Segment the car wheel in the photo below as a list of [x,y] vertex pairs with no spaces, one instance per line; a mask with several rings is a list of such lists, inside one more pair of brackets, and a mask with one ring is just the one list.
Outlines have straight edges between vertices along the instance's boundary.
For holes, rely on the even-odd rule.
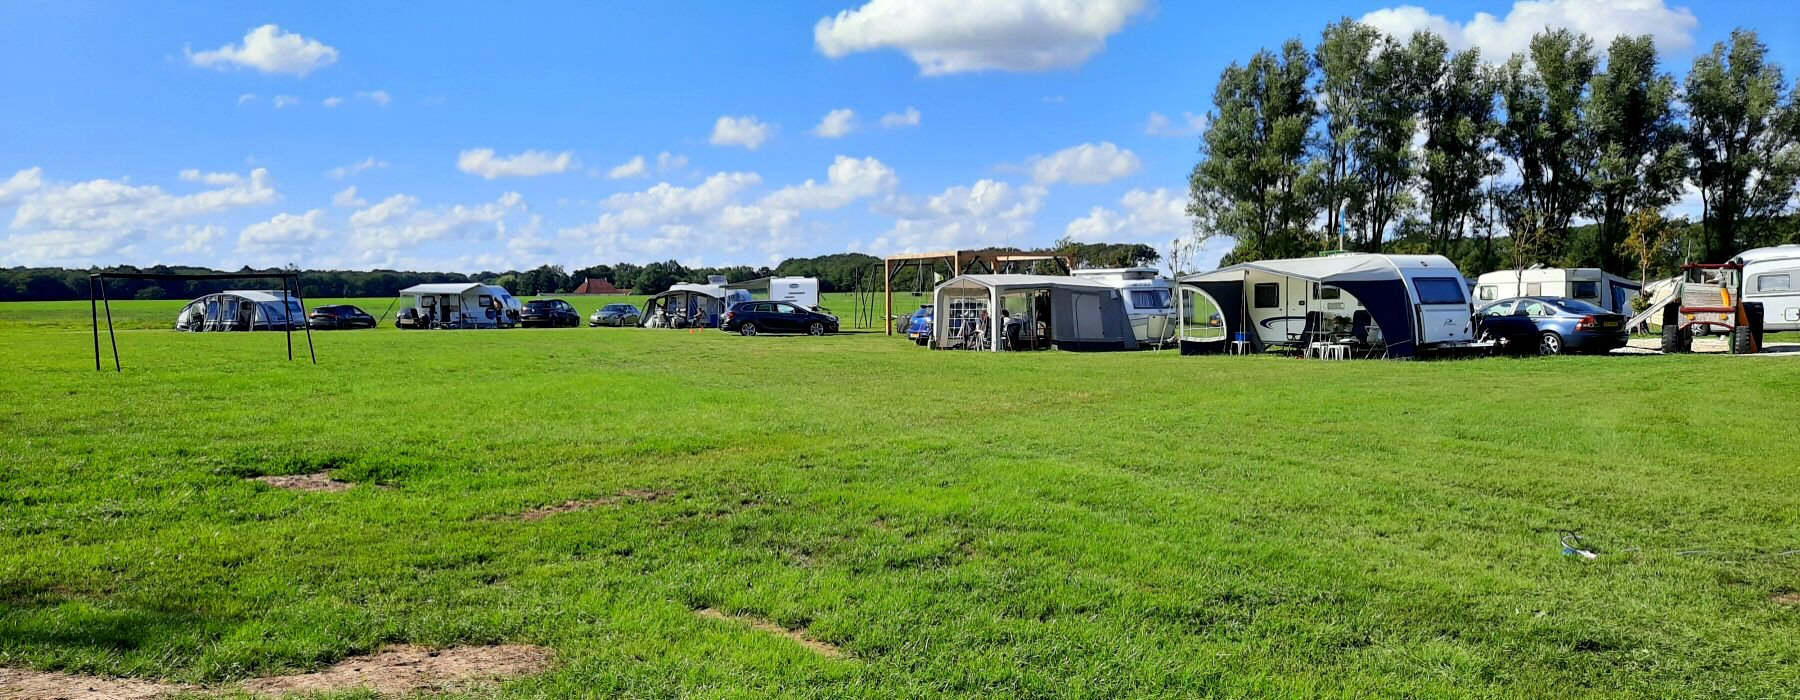
[[754,336],[757,334],[757,330],[753,323],[745,322],[740,328],[740,334],[744,336]]
[[813,322],[808,327],[808,331],[809,335],[818,336],[824,335],[826,331],[824,324],[819,322]]
[[1558,334],[1554,332],[1543,332],[1539,338],[1538,351],[1540,355],[1559,355],[1564,353],[1566,349],[1563,338]]

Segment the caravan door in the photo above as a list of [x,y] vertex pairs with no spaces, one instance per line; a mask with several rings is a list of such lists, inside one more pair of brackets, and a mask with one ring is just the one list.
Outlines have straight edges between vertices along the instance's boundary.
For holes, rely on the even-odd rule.
[[1417,319],[1420,325],[1417,342],[1421,345],[1431,345],[1443,343],[1464,342],[1471,340],[1471,307],[1464,293],[1465,285],[1460,277],[1421,277],[1413,277],[1411,281],[1417,298]]

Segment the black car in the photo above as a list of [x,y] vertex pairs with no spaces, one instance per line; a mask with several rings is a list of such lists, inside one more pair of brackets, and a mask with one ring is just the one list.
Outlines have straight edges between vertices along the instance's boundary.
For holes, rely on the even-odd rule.
[[639,326],[641,319],[639,311],[635,306],[625,303],[615,303],[606,305],[592,314],[589,319],[589,325],[594,327],[607,326],[623,327],[630,326]]
[[1626,318],[1584,301],[1563,297],[1520,297],[1493,302],[1476,312],[1476,332],[1478,337],[1496,342],[1498,351],[1520,354],[1604,353],[1625,346],[1629,336],[1625,329]]
[[770,301],[738,302],[727,312],[720,326],[721,330],[752,336],[761,333],[804,333],[812,335],[821,335],[838,332],[839,328],[839,319],[832,315],[803,308],[790,302]]
[[328,305],[317,307],[313,310],[308,319],[309,324],[312,328],[321,330],[338,329],[375,328],[378,320],[355,305]]
[[581,317],[574,307],[567,302],[559,299],[534,299],[525,304],[520,316],[520,324],[527,327],[539,326],[546,327],[578,327],[581,323]]

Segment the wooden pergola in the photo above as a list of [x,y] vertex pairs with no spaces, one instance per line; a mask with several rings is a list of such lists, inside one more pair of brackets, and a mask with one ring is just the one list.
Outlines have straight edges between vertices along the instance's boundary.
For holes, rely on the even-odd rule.
[[988,249],[984,250],[960,250],[924,253],[906,253],[887,256],[884,260],[884,284],[886,331],[888,335],[894,335],[893,312],[893,283],[899,272],[908,268],[916,268],[921,276],[941,262],[946,263],[955,276],[975,272],[1000,273],[1010,271],[1019,265],[1050,261],[1057,262],[1063,274],[1069,274],[1073,267],[1073,257],[1062,253]]

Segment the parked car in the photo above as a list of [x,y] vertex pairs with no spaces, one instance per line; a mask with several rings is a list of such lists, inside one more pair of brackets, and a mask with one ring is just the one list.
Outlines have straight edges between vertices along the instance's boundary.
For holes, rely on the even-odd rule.
[[1476,311],[1476,337],[1497,342],[1497,351],[1515,354],[1603,353],[1626,345],[1625,317],[1584,301],[1563,297],[1518,297],[1490,303]]
[[589,326],[595,327],[604,326],[624,327],[629,326],[639,326],[641,318],[638,308],[630,304],[624,303],[606,304],[594,312],[589,319]]
[[378,322],[375,318],[355,305],[328,305],[315,308],[309,316],[309,324],[312,328],[322,330],[337,329],[375,328]]
[[520,324],[527,327],[537,326],[550,327],[578,327],[581,323],[581,318],[575,308],[567,302],[559,299],[535,299],[525,303],[520,316]]
[[789,302],[767,301],[753,301],[734,304],[727,312],[720,326],[722,330],[752,336],[762,333],[806,333],[812,335],[821,335],[838,332],[839,320],[835,316],[806,309]]
[[922,346],[929,344],[931,337],[934,314],[934,304],[924,304],[905,321],[903,331],[907,338]]

